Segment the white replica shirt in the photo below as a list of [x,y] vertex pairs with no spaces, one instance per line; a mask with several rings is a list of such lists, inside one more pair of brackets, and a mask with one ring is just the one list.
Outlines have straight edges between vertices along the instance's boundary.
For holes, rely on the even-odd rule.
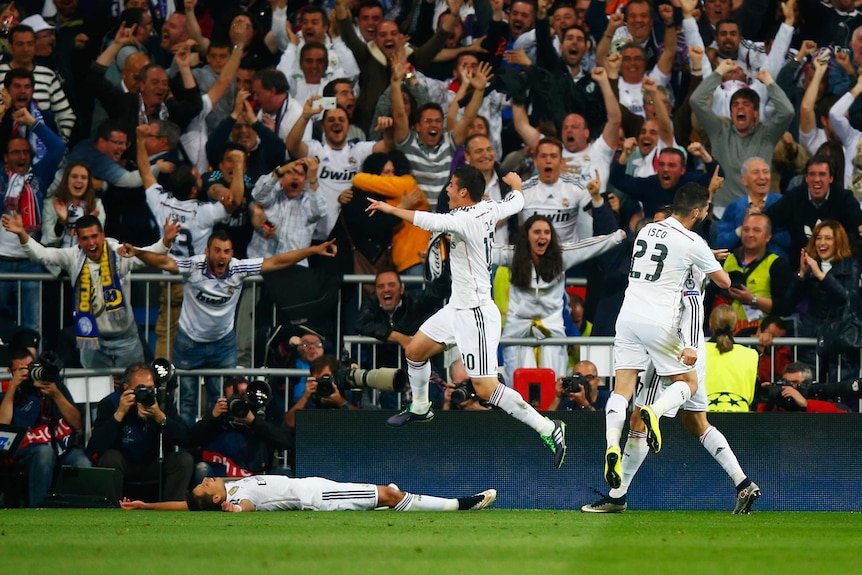
[[338,196],[344,191],[351,188],[353,177],[360,172],[365,159],[372,153],[375,142],[366,141],[353,143],[349,143],[339,150],[332,149],[328,144],[313,140],[306,140],[308,157],[315,156],[321,161],[318,170],[319,189],[317,193],[322,193],[326,204],[326,215],[318,221],[313,240],[326,240],[336,223],[340,210]]
[[678,328],[685,280],[689,277],[689,268],[693,266],[706,274],[720,270],[721,266],[704,240],[695,233],[687,229],[675,218],[671,217],[664,221],[649,224],[642,229],[635,240],[628,286],[619,316],[623,322],[627,317],[636,316],[646,322],[672,328]]
[[561,243],[575,242],[592,236],[592,217],[583,209],[592,202],[588,190],[568,174],[561,174],[556,184],[543,184],[536,175],[523,183],[525,203],[521,216],[522,222],[534,214],[544,215],[552,221]]
[[[507,328],[514,318],[533,319],[544,319],[547,327],[558,327],[560,334],[564,335],[563,326],[563,296],[565,289],[565,273],[547,282],[534,273],[530,288],[525,290],[511,285],[509,291],[509,303],[507,313]],[[576,243],[564,243],[560,245],[562,252],[564,270],[601,254],[620,244],[625,236],[621,229],[611,234],[592,237]],[[511,267],[515,250],[515,246],[495,244],[493,250],[493,264]]]
[[[274,120],[275,126],[275,131],[281,140],[285,140],[290,131],[297,122],[302,114],[303,107],[305,102],[301,102],[288,95],[281,107],[276,113],[258,112],[257,119],[261,121],[265,114]],[[308,122],[303,135],[303,140],[307,140],[311,139],[312,133],[312,122]]]
[[520,190],[512,190],[503,201],[497,202],[485,200],[468,207],[457,208],[446,214],[423,212],[414,212],[413,224],[422,229],[433,232],[449,232],[451,236],[450,253],[449,258],[452,277],[452,293],[449,302],[457,309],[469,309],[491,300],[491,286],[490,275],[495,227],[498,221],[518,213],[524,207],[524,198]]
[[217,341],[230,333],[234,328],[235,311],[238,304],[244,277],[260,274],[263,258],[239,260],[235,258],[230,261],[224,278],[215,278],[209,271],[205,255],[201,254],[188,258],[176,258],[180,274],[184,276],[183,301],[178,326],[196,342],[204,343]]
[[609,146],[601,134],[587,148],[579,152],[569,152],[564,147],[562,155],[568,167],[568,177],[585,189],[588,182],[595,178],[596,171],[598,171],[601,183],[601,192],[605,193],[609,174],[610,164],[613,160],[616,150]]
[[180,231],[169,254],[176,257],[189,257],[204,253],[207,241],[214,225],[219,222],[227,220],[230,215],[220,202],[203,202],[196,199],[186,200],[179,200],[164,190],[160,184],[153,184],[145,191],[147,203],[157,222],[161,225],[168,219],[172,221],[177,220],[180,224]]

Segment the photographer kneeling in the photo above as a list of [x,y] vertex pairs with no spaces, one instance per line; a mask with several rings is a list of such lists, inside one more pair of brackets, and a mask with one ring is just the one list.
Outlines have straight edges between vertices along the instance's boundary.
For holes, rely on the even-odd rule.
[[[845,413],[849,411],[835,401],[823,399],[825,397],[838,397],[842,394],[842,390],[848,394],[844,397],[859,397],[858,386],[858,379],[846,382],[840,382],[836,384],[814,384],[813,379],[813,372],[810,365],[800,362],[792,362],[784,369],[781,380],[774,382],[766,382],[761,384],[760,392],[761,400],[757,407],[757,412],[778,411],[804,411],[810,413]],[[855,383],[855,392],[851,387]]]
[[189,435],[189,446],[201,447],[200,461],[196,464],[193,484],[200,484],[205,477],[227,477],[240,478],[272,471],[272,457],[275,449],[288,449],[292,447],[292,435],[289,430],[267,421],[267,409],[271,402],[272,395],[268,383],[259,380],[251,382],[240,378],[230,378],[224,384],[223,397],[219,398],[211,413],[207,414],[191,428]]
[[28,471],[28,495],[30,507],[40,507],[49,492],[57,465],[70,465],[80,467],[91,467],[90,461],[77,444],[77,434],[82,428],[82,417],[67,388],[61,381],[62,364],[56,354],[47,351],[36,360],[27,348],[12,348],[10,352],[10,372],[12,376],[5,394],[0,393],[0,423],[25,427],[29,430],[16,453],[15,463]]
[[602,411],[609,396],[608,390],[598,390],[601,379],[597,373],[597,368],[594,363],[585,360],[577,363],[574,367],[572,376],[557,378],[554,399],[548,407],[548,411],[560,410],[571,411],[587,410],[592,411]]
[[163,500],[182,500],[190,483],[193,469],[193,457],[186,451],[175,452],[173,446],[187,446],[188,429],[179,417],[174,402],[166,399],[164,387],[156,387],[154,371],[149,364],[137,362],[127,367],[122,378],[123,388],[110,394],[99,402],[94,427],[87,450],[95,464],[100,467],[116,468],[120,471],[121,481],[134,480],[164,480]]

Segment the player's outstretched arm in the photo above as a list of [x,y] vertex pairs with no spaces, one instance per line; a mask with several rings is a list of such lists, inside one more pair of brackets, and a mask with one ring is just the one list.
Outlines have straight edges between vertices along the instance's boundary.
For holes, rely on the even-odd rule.
[[721,289],[726,289],[730,287],[731,281],[728,273],[722,269],[716,271],[709,274],[712,281]]
[[156,510],[179,511],[188,511],[188,507],[186,501],[170,501],[150,503],[137,500],[131,500],[127,498],[123,498],[120,502],[120,507],[125,510]]
[[369,204],[365,211],[372,217],[377,211],[395,216],[408,222],[413,223],[415,210],[410,210],[390,205],[382,201],[368,198]]

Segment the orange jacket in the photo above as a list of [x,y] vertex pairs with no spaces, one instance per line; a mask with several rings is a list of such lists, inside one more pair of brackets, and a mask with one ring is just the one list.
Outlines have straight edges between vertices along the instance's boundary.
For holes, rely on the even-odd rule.
[[[431,233],[421,229],[408,222],[402,222],[393,230],[392,243],[392,261],[397,271],[401,272],[423,261],[419,254],[427,251]],[[366,173],[360,173],[353,177],[353,185],[357,188],[370,193],[378,194],[387,198],[386,203],[394,206],[398,206],[402,198],[418,188],[416,181],[411,175],[397,176],[382,176]],[[424,193],[420,190],[421,200],[417,210],[422,211],[430,211],[430,205]]]

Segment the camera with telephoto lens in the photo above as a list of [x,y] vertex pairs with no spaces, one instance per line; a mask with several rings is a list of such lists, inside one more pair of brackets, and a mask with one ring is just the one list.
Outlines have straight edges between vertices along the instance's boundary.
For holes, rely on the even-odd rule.
[[29,364],[28,368],[31,380],[34,381],[51,382],[55,383],[59,381],[63,367],[63,363],[57,354],[51,351],[46,351]]
[[[862,398],[862,378],[853,378],[836,382],[800,384],[797,388],[800,394],[807,399],[830,401]],[[790,382],[781,379],[771,383],[765,390],[765,397],[760,398],[765,402],[788,410],[801,409],[793,399],[782,397],[782,387],[791,386]]]
[[236,419],[244,419],[251,412],[255,413],[255,417],[265,417],[266,413],[266,409],[271,400],[271,389],[268,383],[262,380],[254,380],[247,385],[246,390],[243,394],[234,394],[227,398],[228,406],[228,415]]
[[57,354],[51,351],[46,351],[29,364],[28,368],[28,377],[22,381],[19,388],[22,393],[31,395],[39,393],[35,385],[35,381],[55,383],[59,382],[64,365]]
[[581,374],[575,373],[573,375],[561,378],[561,386],[564,393],[579,393],[588,386],[588,380],[589,378]]
[[316,378],[318,386],[313,398],[318,399],[328,397],[334,393],[336,385],[340,390],[373,388],[382,391],[389,391],[400,392],[405,389],[407,381],[407,374],[405,370],[394,368],[382,368],[367,370],[342,366],[337,369],[334,375],[323,375]]

